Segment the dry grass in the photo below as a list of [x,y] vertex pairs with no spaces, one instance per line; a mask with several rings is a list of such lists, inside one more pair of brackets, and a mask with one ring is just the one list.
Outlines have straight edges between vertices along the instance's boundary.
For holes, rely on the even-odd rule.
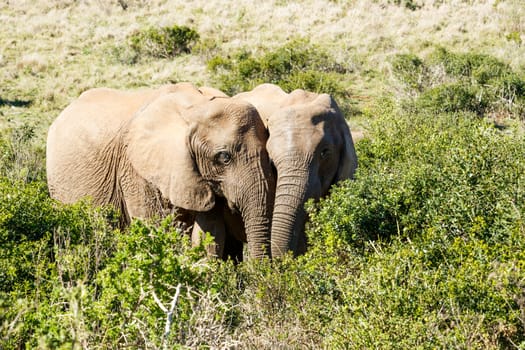
[[[178,58],[172,61],[162,60],[128,66],[114,61],[109,52],[112,47],[123,45],[130,33],[143,27],[177,24],[194,27],[205,38],[215,41],[220,49],[227,51],[238,47],[262,48],[280,45],[292,37],[303,36],[318,44],[328,47],[337,59],[353,66],[358,74],[374,69],[384,74],[389,55],[410,50],[421,51],[430,45],[441,45],[458,49],[481,49],[516,66],[525,66],[525,47],[505,37],[511,32],[524,36],[525,20],[524,7],[519,0],[466,2],[458,1],[426,1],[422,8],[415,11],[380,0],[371,2],[363,0],[330,2],[307,0],[298,2],[282,0],[264,1],[255,7],[250,0],[237,0],[226,5],[220,1],[199,0],[190,2],[177,0],[151,1],[129,0],[106,2],[98,0],[72,1],[29,1],[17,0],[0,4],[0,20],[3,24],[0,30],[2,60],[0,78],[5,82],[0,91],[2,96],[28,95],[28,90],[39,99],[52,95],[58,98],[57,109],[86,88],[101,85],[124,87],[155,85],[174,80],[188,80],[199,84],[208,83],[209,78],[202,58],[189,56]],[[376,90],[382,79],[377,77],[371,83],[364,80],[359,88],[365,93],[367,89]],[[362,79],[357,73],[356,80]],[[122,4],[128,5],[124,11]]]
[[[254,7],[251,0],[222,1],[196,0],[189,3],[181,0],[59,1],[44,0],[40,1],[15,0],[0,3],[0,99],[1,128],[22,123],[31,123],[41,127],[43,139],[48,125],[67,104],[85,90],[99,85],[125,89],[143,86],[156,86],[169,82],[190,81],[198,85],[211,85],[211,78],[205,62],[217,52],[226,53],[242,48],[260,51],[281,46],[289,40],[300,36],[328,50],[338,62],[351,69],[344,83],[359,107],[364,108],[375,103],[377,97],[397,87],[391,78],[390,57],[398,53],[413,52],[423,55],[438,45],[457,51],[475,50],[495,56],[517,69],[525,68],[525,6],[521,0],[482,0],[478,1],[442,0],[417,0],[423,6],[415,11],[386,0],[325,1],[313,0],[296,1],[280,0],[263,1]],[[192,27],[200,34],[201,40],[193,54],[169,59],[148,59],[130,62],[127,38],[132,32],[152,26],[166,26],[175,24]],[[30,102],[21,106],[20,101]]]

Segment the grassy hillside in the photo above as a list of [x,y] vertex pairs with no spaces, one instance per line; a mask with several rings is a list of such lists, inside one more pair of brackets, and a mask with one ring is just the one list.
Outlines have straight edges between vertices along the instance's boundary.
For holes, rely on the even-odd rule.
[[[185,2],[124,0],[120,1],[39,1],[35,3],[20,0],[0,3],[1,35],[1,97],[3,101],[2,112],[7,119],[19,119],[21,113],[25,119],[48,124],[67,103],[88,88],[99,86],[126,88],[141,86],[153,86],[172,81],[190,81],[196,84],[213,84],[213,74],[205,68],[207,61],[218,54],[227,55],[240,50],[248,50],[258,54],[277,48],[296,38],[303,38],[327,51],[334,60],[346,68],[345,85],[356,104],[367,104],[392,87],[390,58],[397,53],[425,53],[439,46],[461,51],[482,51],[518,69],[525,64],[525,48],[522,44],[525,12],[520,0],[467,2],[461,1],[428,1],[420,7],[421,1],[333,1],[326,4],[320,1],[266,1],[254,8],[251,1],[239,0],[226,6],[214,1],[193,1],[190,5]],[[201,36],[191,55],[181,55],[168,60],[137,56],[130,48],[129,39],[137,31],[173,25],[187,26],[196,30]],[[6,109],[6,101],[18,105],[31,102],[31,109]]]
[[[0,327],[0,348],[313,348],[433,348],[525,349],[525,6],[521,0],[470,1],[377,0],[373,1],[266,1],[255,7],[251,1],[145,1],[141,0],[34,2],[20,0],[0,3]],[[116,214],[107,208],[92,208],[88,202],[66,207],[50,200],[45,183],[45,131],[60,111],[86,88],[104,86],[126,89],[182,81],[217,87],[232,94],[269,80],[289,90],[299,88],[332,93],[345,112],[351,127],[367,136],[356,145],[360,164],[355,180],[343,183],[319,204],[310,203],[309,252],[303,257],[270,262],[247,262],[238,266],[207,259],[202,247],[190,248],[187,238],[173,231],[168,218],[160,224],[135,222],[126,233],[115,229]]]

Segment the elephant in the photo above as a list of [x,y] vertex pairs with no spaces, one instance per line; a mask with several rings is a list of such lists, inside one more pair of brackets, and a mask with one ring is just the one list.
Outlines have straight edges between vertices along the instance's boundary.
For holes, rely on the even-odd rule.
[[311,198],[317,200],[328,193],[331,186],[341,180],[352,178],[357,167],[357,157],[349,128],[336,102],[330,95],[314,93],[298,89],[286,94],[279,86],[272,84],[262,84],[250,91],[237,94],[233,98],[251,103],[258,111],[269,133],[269,138],[266,146],[276,172],[277,180],[271,230],[271,257],[279,257],[291,250],[295,256],[305,253],[308,246],[304,230],[307,216],[304,206],[307,200]]
[[[132,218],[149,218],[175,212],[181,221],[190,226],[195,219],[204,227],[216,227],[220,232],[210,232],[218,237],[219,243],[210,249],[211,253],[223,258],[231,249],[223,244],[232,244],[236,250],[247,242],[250,257],[261,258],[270,255],[270,228],[275,182],[266,148],[267,132],[256,109],[249,103],[231,98],[207,96],[190,83],[177,83],[150,90],[124,91],[106,88],[97,88],[86,91],[61,112],[48,131],[46,156],[47,178],[50,196],[62,202],[71,204],[88,195],[96,205],[112,205],[120,211],[123,226],[128,226]],[[245,224],[242,230],[243,236],[220,237],[225,234],[217,208],[239,215]]]

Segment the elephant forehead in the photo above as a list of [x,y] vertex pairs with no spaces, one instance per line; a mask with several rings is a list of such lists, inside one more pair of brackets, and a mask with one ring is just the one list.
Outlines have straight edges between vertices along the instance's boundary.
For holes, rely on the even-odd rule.
[[320,145],[339,144],[342,142],[340,135],[340,128],[337,116],[333,113],[323,113],[313,114],[310,112],[299,113],[296,109],[293,113],[289,112],[287,116],[274,121],[268,128],[270,135],[267,146],[271,157],[284,152],[295,152],[307,154],[313,153]]
[[288,128],[284,128],[273,131],[273,133],[271,130],[267,146],[270,155],[284,151],[293,151],[305,153],[309,153],[314,152],[318,145],[324,138],[324,131],[312,125],[294,125],[294,127]]
[[268,124],[268,129],[277,128],[294,128],[306,126],[312,127],[316,126],[323,127],[325,123],[334,123],[337,118],[337,111],[332,108],[323,105],[309,104],[300,104],[283,108],[275,112],[269,117]]
[[[241,145],[245,148],[253,148],[251,147],[259,148],[263,147],[265,139],[265,135],[259,135],[253,126],[246,125],[242,126],[236,124],[223,122],[215,125],[210,125],[202,130],[201,136],[205,139],[207,144],[212,147],[216,146],[221,147],[225,146],[229,148],[230,145]],[[238,148],[233,146],[232,146],[234,148]]]
[[304,108],[286,108],[275,114],[269,119],[268,128],[270,135],[280,135],[279,137],[311,137],[321,133],[327,123],[331,121],[330,116],[325,113],[314,113],[314,111]]
[[231,140],[236,138],[251,137],[263,138],[266,132],[262,121],[256,109],[251,104],[241,101],[234,101],[231,99],[223,99],[219,101],[209,101],[214,104],[202,114],[204,116],[198,119],[200,127],[204,130],[207,135],[213,135],[215,139],[220,139]]
[[247,117],[254,114],[255,108],[248,102],[239,99],[229,98],[215,98],[204,102],[206,103],[201,104],[201,113],[204,109],[206,111],[205,113],[210,117],[219,115],[224,114],[229,116],[227,117]]

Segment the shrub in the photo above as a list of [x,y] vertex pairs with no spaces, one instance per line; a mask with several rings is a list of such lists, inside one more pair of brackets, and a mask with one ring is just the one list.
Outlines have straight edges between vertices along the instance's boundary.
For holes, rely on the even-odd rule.
[[421,5],[417,2],[413,0],[390,0],[387,2],[392,3],[398,6],[403,6],[408,9],[414,11],[420,8],[421,8],[422,5]]
[[239,298],[240,316],[240,321],[236,328],[236,333],[242,341],[242,346],[246,348],[293,348],[322,347],[323,339],[326,335],[326,326],[337,313],[342,311],[344,297],[340,291],[338,276],[334,271],[342,271],[327,262],[333,262],[311,255],[306,258],[297,260],[289,256],[279,260],[258,262],[250,261],[243,263],[239,269],[239,277],[242,282],[243,288],[242,293]]
[[[107,340],[112,344],[126,346],[133,344],[145,347],[159,347],[171,344],[208,344],[214,341],[208,333],[198,328],[198,322],[207,322],[217,330],[216,340],[220,341],[220,327],[227,328],[221,322],[229,311],[228,306],[201,311],[199,302],[202,298],[211,303],[218,297],[212,282],[208,277],[216,267],[214,263],[206,260],[203,245],[191,249],[189,237],[174,230],[171,218],[166,218],[159,227],[135,221],[127,232],[118,239],[116,254],[108,260],[105,268],[101,270],[97,276],[96,285],[100,290],[100,296],[95,302],[94,310],[98,313],[99,326],[107,331]],[[170,303],[175,300],[177,306],[173,308],[173,321],[166,330],[166,318],[167,314],[163,308],[170,309]],[[198,319],[204,315],[210,319]]]
[[[104,222],[114,223],[116,216],[112,212],[107,210],[91,211],[86,203],[80,203],[75,206],[61,206],[49,198],[46,186],[38,182],[27,184],[1,179],[0,184],[0,196],[2,203],[0,209],[0,227],[2,254],[6,268],[2,270],[3,292],[11,292],[18,286],[25,286],[30,290],[38,281],[34,280],[33,270],[34,254],[41,254],[40,258],[44,262],[49,260],[54,261],[53,252],[55,234],[58,234],[57,230],[67,229],[68,242],[75,244],[82,243],[87,233],[97,229]],[[100,215],[105,221],[97,219]],[[36,251],[33,247],[39,247]]]
[[431,110],[437,113],[450,112],[470,111],[482,116],[487,106],[487,101],[483,98],[475,88],[470,85],[463,83],[451,83],[447,84],[443,84],[427,90],[420,95],[417,101],[417,105],[422,108]]
[[525,197],[520,189],[525,178],[525,141],[520,130],[507,130],[503,133],[487,122],[474,119],[465,114],[415,114],[394,108],[385,114],[383,110],[371,125],[371,138],[357,144],[360,163],[355,179],[333,189],[331,195],[310,210],[311,222],[308,237],[313,247],[308,253],[329,257],[331,253],[340,255],[338,264],[350,260],[348,251],[364,260],[351,259],[354,263],[352,276],[335,282],[342,294],[348,296],[343,304],[345,312],[339,313],[325,329],[330,336],[330,346],[365,348],[406,348],[418,344],[431,347],[471,347],[496,348],[525,343],[525,326],[520,316],[524,310],[522,301],[525,256],[523,252],[525,227],[522,215],[525,210]]
[[525,118],[525,77],[513,71],[509,66],[489,55],[470,53],[453,53],[439,47],[424,61],[414,55],[398,55],[393,58],[392,63],[393,75],[404,84],[412,101],[417,108],[429,109],[438,112],[470,111],[482,116],[502,117],[511,116],[521,119]]
[[499,77],[507,74],[511,71],[509,66],[489,55],[473,53],[453,53],[443,48],[437,48],[430,56],[428,59],[431,65],[443,65],[447,74],[457,78],[462,77],[473,78],[473,81],[479,84],[485,84],[491,79]]
[[57,331],[48,322],[64,304],[53,305],[51,301],[64,291],[62,288],[76,280],[89,281],[103,265],[103,261],[112,251],[111,234],[111,225],[117,222],[114,212],[107,209],[94,210],[86,203],[79,203],[73,206],[63,206],[49,198],[45,184],[39,182],[27,183],[0,178],[0,276],[2,283],[0,290],[0,317],[3,321],[0,325],[0,336],[7,348],[16,348],[29,341],[36,346],[34,335]]
[[413,54],[401,54],[394,56],[392,61],[393,75],[410,89],[419,92],[423,91],[425,86],[426,74],[425,75],[426,68],[421,59]]
[[138,54],[143,54],[158,58],[165,58],[174,57],[181,54],[191,52],[192,46],[196,43],[199,38],[199,34],[195,30],[185,26],[174,25],[170,27],[150,28],[133,33],[129,38],[130,47]]
[[301,40],[295,40],[273,51],[267,51],[264,55],[256,56],[249,51],[240,51],[230,57],[216,56],[208,61],[207,66],[212,73],[218,88],[231,95],[244,91],[250,90],[262,83],[271,83],[279,85],[286,91],[290,92],[295,89],[307,89],[314,92],[331,94],[345,106],[345,102],[348,92],[341,83],[347,70],[340,64],[335,61],[325,52],[318,47],[312,46]]
[[[10,184],[2,184],[0,215],[0,261],[2,284],[0,292],[0,340],[5,348],[34,347],[57,348],[135,346],[149,348],[170,347],[177,344],[185,344],[190,347],[205,345],[218,346],[226,342],[230,323],[235,321],[237,313],[234,306],[219,299],[225,292],[233,299],[237,281],[231,279],[233,265],[209,261],[205,257],[204,244],[209,244],[209,238],[200,246],[192,248],[188,237],[175,230],[171,216],[156,225],[135,221],[125,233],[112,229],[107,220],[109,212],[102,209],[93,209],[86,203],[69,206],[59,205],[48,197],[44,186],[40,184],[18,185],[15,191]],[[173,321],[166,321],[170,311]],[[116,219],[109,215],[110,221],[116,223]]]
[[45,169],[43,165],[45,156],[45,150],[36,142],[35,125],[24,123],[19,126],[3,130],[0,136],[0,175],[11,179],[15,181],[20,180],[27,182],[37,181],[45,179]]
[[[438,225],[442,216],[462,225],[471,223],[479,214],[493,231],[499,226],[495,224],[510,215],[514,207],[511,186],[517,191],[525,165],[522,155],[524,144],[518,131],[513,137],[508,137],[489,123],[469,120],[469,114],[452,114],[408,113],[393,109],[387,117],[377,118],[371,126],[373,139],[357,144],[360,161],[361,181],[347,182],[345,187],[350,197],[342,196],[339,200],[344,201],[344,205],[333,201],[325,206],[331,210],[344,210],[339,213],[328,213],[323,219],[338,225],[327,231],[339,230],[354,233],[360,238],[363,232],[374,233],[383,238],[408,232],[418,232],[422,227]],[[349,205],[360,206],[352,209],[341,209]],[[505,204],[498,204],[498,201],[509,201]],[[349,212],[352,218],[342,212]],[[342,218],[337,221],[328,218]],[[451,207],[447,202],[456,204]],[[389,228],[383,231],[386,224]],[[372,237],[364,237],[366,241]],[[411,225],[404,225],[405,221]]]

